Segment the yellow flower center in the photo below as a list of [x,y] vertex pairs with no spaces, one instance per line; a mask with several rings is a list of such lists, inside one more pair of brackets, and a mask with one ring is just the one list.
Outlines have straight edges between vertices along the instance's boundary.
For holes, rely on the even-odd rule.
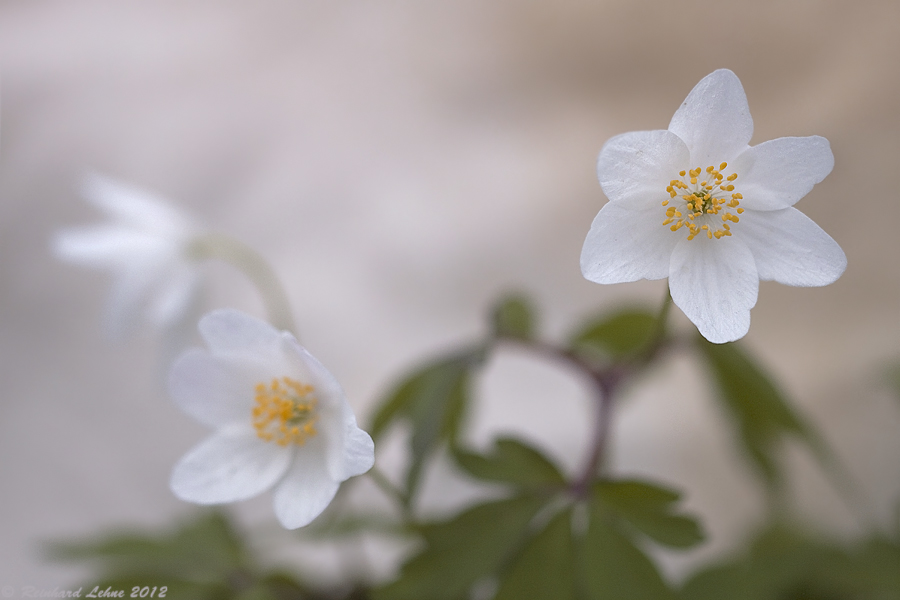
[[[668,206],[663,224],[667,226],[674,232],[683,227],[689,229],[687,239],[691,240],[704,231],[709,239],[719,239],[732,234],[729,222],[738,223],[740,218],[730,210],[738,214],[744,213],[744,209],[738,207],[743,195],[734,191],[733,181],[738,177],[735,172],[726,177],[722,172],[728,166],[724,161],[717,170],[713,165],[704,170],[699,167],[686,171],[679,171],[680,179],[672,179],[666,189],[671,198],[662,202],[662,206]],[[670,199],[674,202],[670,207]]]
[[316,435],[315,425],[318,418],[316,411],[317,399],[311,394],[314,390],[313,386],[300,383],[288,377],[274,378],[269,386],[263,383],[257,384],[255,388],[255,405],[252,411],[253,425],[259,437],[266,441],[273,441],[280,446],[286,446],[290,444],[303,445],[307,439]]

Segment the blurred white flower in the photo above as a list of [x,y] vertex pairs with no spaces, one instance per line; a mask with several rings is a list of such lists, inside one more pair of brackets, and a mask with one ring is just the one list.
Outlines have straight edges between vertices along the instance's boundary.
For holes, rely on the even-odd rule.
[[371,437],[360,429],[344,394],[336,379],[288,333],[236,310],[216,310],[201,318],[198,328],[209,349],[188,350],[173,364],[168,386],[173,400],[188,414],[217,431],[185,455],[175,467],[171,479],[171,489],[180,499],[201,504],[229,503],[251,498],[274,486],[274,510],[283,527],[291,529],[307,525],[327,507],[342,481],[370,470],[374,462],[374,446]]
[[750,327],[750,309],[756,304],[759,280],[774,280],[791,286],[822,286],[834,282],[846,268],[846,258],[839,245],[816,224],[792,206],[830,173],[835,162],[827,140],[819,136],[780,138],[750,147],[753,125],[743,87],[733,71],[717,70],[698,83],[672,118],[667,130],[630,132],[609,139],[599,154],[597,169],[600,184],[609,201],[599,211],[586,238],[581,257],[581,269],[587,280],[607,284],[668,277],[672,299],[710,342],[722,343],[742,338]]
[[190,246],[199,231],[187,216],[163,200],[149,193],[98,175],[91,175],[85,179],[81,192],[87,201],[105,213],[110,219],[99,225],[61,231],[54,240],[54,250],[61,259],[83,265],[112,271],[115,276],[106,311],[106,324],[110,333],[118,338],[130,332],[144,319],[149,320],[154,326],[165,329],[181,324],[197,303],[201,280],[198,261],[191,255]]

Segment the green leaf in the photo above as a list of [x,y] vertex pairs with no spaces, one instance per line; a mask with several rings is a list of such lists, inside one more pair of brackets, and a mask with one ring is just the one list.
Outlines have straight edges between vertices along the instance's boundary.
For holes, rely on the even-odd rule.
[[546,526],[529,540],[522,551],[515,559],[508,570],[501,578],[495,600],[573,600],[577,597],[575,553],[575,546],[572,534],[572,509],[566,509],[553,517]]
[[363,533],[374,533],[394,537],[407,537],[412,533],[407,525],[399,521],[394,517],[388,517],[378,514],[342,514],[331,518],[323,516],[318,518],[309,525],[297,531],[302,537],[320,540],[334,540],[357,536]]
[[556,466],[538,450],[515,438],[497,438],[495,445],[492,455],[482,455],[466,451],[458,448],[454,450],[454,456],[459,466],[475,478],[527,487],[560,487],[566,484],[565,478]]
[[471,353],[467,352],[437,360],[415,371],[400,382],[379,403],[370,430],[373,438],[377,438],[397,419],[410,419],[415,412],[421,411],[422,404],[427,406],[435,396],[445,400],[452,395],[460,379],[465,377],[472,358]]
[[476,581],[495,572],[509,555],[518,547],[535,515],[546,503],[546,499],[528,495],[478,505],[445,522],[424,526],[422,531],[426,547],[405,564],[398,579],[374,592],[374,600],[455,600],[468,597],[468,591]]
[[695,519],[682,515],[673,514],[675,504],[680,497],[679,493],[650,483],[634,480],[608,480],[595,483],[593,490],[594,499],[628,522],[639,531],[661,544],[672,547],[687,548],[702,542],[704,537],[701,527]]
[[407,474],[407,493],[411,498],[417,489],[425,462],[438,445],[445,441],[455,442],[468,403],[470,371],[484,360],[484,348],[478,347],[439,360],[419,369],[396,386],[380,404],[371,429],[373,438],[380,436],[392,422],[399,419],[408,421],[411,425],[410,450],[411,461]]
[[620,358],[638,351],[649,342],[656,326],[656,317],[646,310],[628,309],[616,313],[611,316],[605,316],[591,321],[587,324],[571,338],[570,345],[574,352],[591,357],[600,355],[615,358]]
[[205,512],[196,519],[186,523],[172,534],[160,536],[153,536],[137,533],[119,533],[105,536],[92,541],[56,543],[49,546],[48,554],[51,559],[70,561],[95,561],[100,568],[104,579],[129,579],[155,577],[194,582],[219,582],[228,574],[245,566],[247,558],[241,540],[223,515],[217,512]]
[[729,563],[706,568],[695,574],[684,585],[679,593],[679,598],[686,600],[754,600],[758,597],[746,565],[735,563]]
[[588,527],[583,541],[582,564],[582,574],[588,596],[591,600],[670,600],[675,597],[653,563],[619,528],[604,503],[595,498],[590,502]]
[[821,449],[809,430],[789,406],[786,400],[770,379],[751,357],[735,343],[723,344],[714,344],[700,338],[699,346],[712,371],[719,390],[719,397],[736,421],[745,449],[770,484],[778,483],[780,476],[776,463],[775,454],[779,443],[786,434],[793,434],[821,453]]
[[502,299],[495,307],[492,312],[492,321],[494,334],[499,337],[510,337],[524,339],[531,339],[534,335],[534,313],[531,302],[522,295],[511,295]]
[[751,541],[748,548],[737,555],[705,568],[694,574],[683,586],[679,596],[685,600],[744,600],[799,599],[871,599],[900,600],[900,544],[877,537],[843,547],[836,543],[802,531],[776,524],[766,526]]
[[893,540],[888,540],[876,537],[866,542],[856,556],[857,568],[855,574],[855,578],[859,583],[874,592],[871,596],[889,599],[900,600],[900,542]]

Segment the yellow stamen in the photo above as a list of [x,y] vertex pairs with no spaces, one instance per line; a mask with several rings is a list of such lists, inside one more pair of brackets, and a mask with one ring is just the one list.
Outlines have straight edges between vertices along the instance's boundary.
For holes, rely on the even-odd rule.
[[[688,229],[687,239],[691,240],[702,231],[706,231],[707,239],[719,239],[732,235],[728,222],[738,223],[739,219],[732,211],[741,214],[745,210],[739,206],[742,195],[734,191],[735,187],[730,183],[738,178],[737,172],[724,176],[721,171],[727,168],[728,164],[723,161],[717,169],[713,164],[704,169],[700,167],[679,171],[679,179],[672,179],[666,189],[671,199],[663,200],[662,205],[667,207],[663,224],[674,232],[683,227]],[[684,203],[685,215],[675,206],[669,203],[679,197]],[[699,181],[700,174],[706,172],[706,180]],[[710,215],[718,215],[720,219],[714,221],[710,220]],[[720,222],[721,227],[715,225]]]
[[314,390],[313,386],[301,383],[288,377],[273,379],[268,387],[262,382],[255,386],[255,405],[252,410],[252,422],[258,436],[265,441],[273,441],[280,446],[286,446],[290,444],[303,445],[307,439],[316,435],[315,423],[319,420],[316,409],[317,399],[311,394]]

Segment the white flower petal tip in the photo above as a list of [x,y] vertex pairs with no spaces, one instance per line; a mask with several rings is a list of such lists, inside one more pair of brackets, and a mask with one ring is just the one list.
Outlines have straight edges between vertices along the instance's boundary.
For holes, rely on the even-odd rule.
[[174,494],[184,500],[201,504],[215,504],[244,500],[274,487],[274,510],[281,524],[290,530],[310,523],[329,505],[341,482],[367,471],[374,465],[374,445],[370,436],[358,427],[352,409],[335,377],[287,332],[279,331],[267,323],[231,308],[210,312],[200,320],[199,328],[208,348],[188,350],[173,364],[169,379],[170,396],[183,410],[202,423],[215,428],[215,433],[188,453],[174,468],[170,485]]
[[753,125],[745,93],[738,77],[728,69],[717,70],[699,82],[679,107],[666,130],[632,132],[613,137],[602,147],[597,164],[598,179],[609,202],[600,210],[587,235],[580,258],[584,278],[603,284],[668,278],[673,300],[710,342],[723,343],[742,338],[750,328],[750,310],[756,303],[759,280],[774,280],[791,286],[822,286],[834,282],[846,268],[846,255],[832,238],[792,206],[831,172],[835,161],[827,139],[817,136],[780,138],[750,147]]
[[163,330],[181,325],[193,311],[198,301],[202,278],[196,261],[189,253],[190,243],[200,232],[185,214],[154,195],[99,175],[88,175],[81,186],[81,193],[88,202],[105,213],[109,220],[99,225],[62,231],[53,239],[53,251],[60,259],[82,265],[111,271],[114,276],[113,288],[107,303],[106,324],[108,331],[115,337],[123,337],[135,329],[142,319]]

